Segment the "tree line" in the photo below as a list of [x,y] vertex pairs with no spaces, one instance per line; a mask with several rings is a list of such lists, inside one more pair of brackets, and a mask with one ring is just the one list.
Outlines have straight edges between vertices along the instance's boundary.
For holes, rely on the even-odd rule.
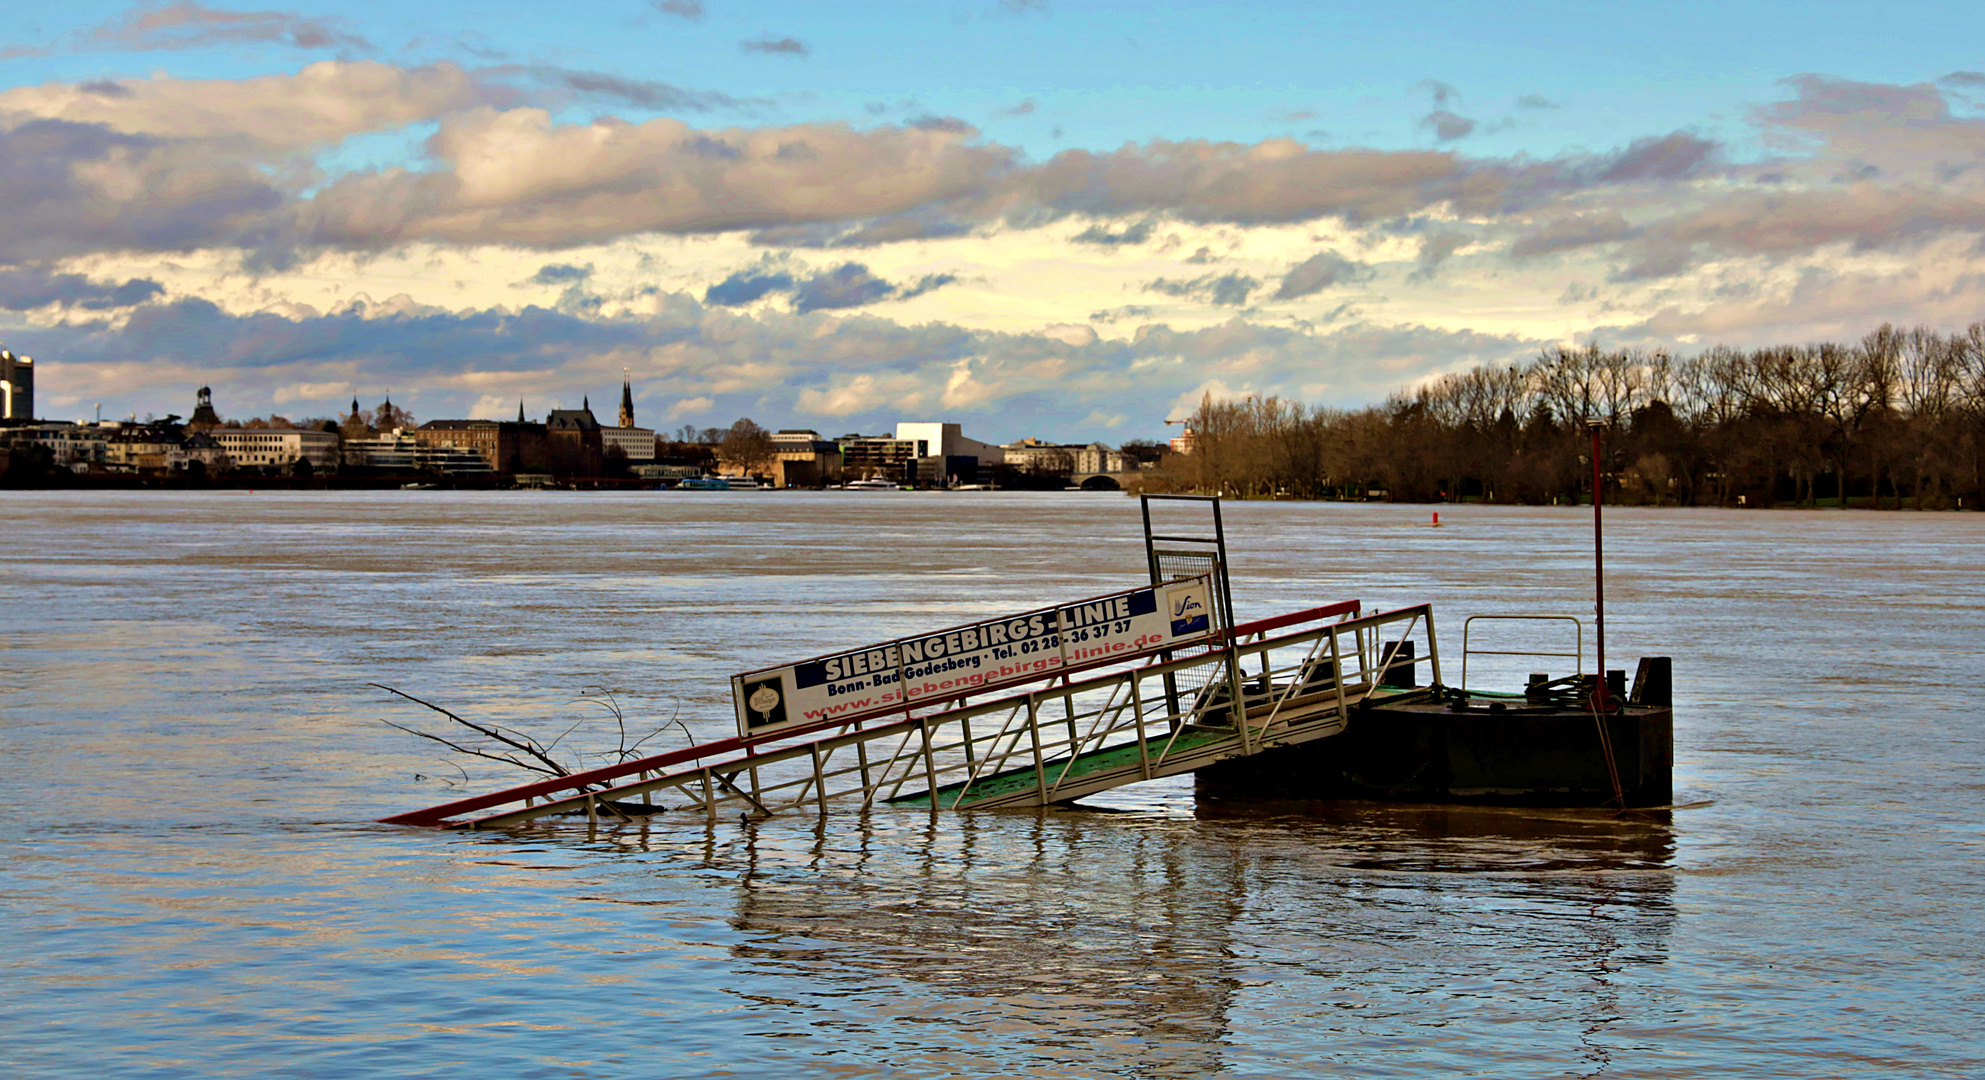
[[1956,333],[1883,326],[1855,342],[1739,349],[1718,346],[1686,358],[1639,349],[1550,348],[1528,362],[1442,375],[1366,409],[1346,410],[1309,406],[1272,397],[1219,402],[1206,397],[1191,419],[1192,452],[1165,456],[1163,485],[1241,496],[1542,503],[1590,498],[1589,421],[1604,424],[1602,468],[1608,501],[1689,505],[1977,506],[1985,488],[1985,322]]

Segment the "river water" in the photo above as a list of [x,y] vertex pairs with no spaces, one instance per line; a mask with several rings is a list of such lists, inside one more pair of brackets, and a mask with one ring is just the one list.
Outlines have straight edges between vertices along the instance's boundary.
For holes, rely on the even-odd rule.
[[[1136,584],[1143,575],[1137,503],[1117,495],[1001,493],[210,493],[0,494],[8,559],[0,584],[0,727],[8,752],[0,777],[0,1073],[17,1077],[1579,1076],[1698,1077],[1985,1075],[1985,783],[1975,663],[1985,635],[1985,517],[1969,514],[1616,510],[1607,517],[1608,656],[1673,655],[1676,669],[1676,802],[1708,805],[1621,820],[1596,812],[1334,804],[1195,804],[1189,778],[1151,783],[1048,812],[811,814],[753,824],[670,818],[588,834],[583,823],[477,836],[377,825],[376,818],[511,781],[383,725],[439,719],[366,684],[386,683],[473,717],[552,737],[578,722],[558,752],[595,755],[617,745],[611,715],[586,699],[610,691],[633,729],[663,750],[730,731],[727,676],[747,668]],[[1590,516],[1581,510],[1445,507],[1437,530],[1423,507],[1231,503],[1225,508],[1240,619],[1356,597],[1370,610],[1434,601],[1450,677],[1466,614],[1590,611]]]

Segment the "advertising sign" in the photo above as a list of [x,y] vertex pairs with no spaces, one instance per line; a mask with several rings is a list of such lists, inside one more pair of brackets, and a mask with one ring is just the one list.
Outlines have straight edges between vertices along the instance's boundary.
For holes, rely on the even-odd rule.
[[922,699],[939,700],[1044,679],[1069,669],[1131,659],[1210,638],[1214,632],[1211,578],[1201,576],[898,640],[733,677],[733,691],[740,736],[756,737],[827,720],[849,720],[902,710]]

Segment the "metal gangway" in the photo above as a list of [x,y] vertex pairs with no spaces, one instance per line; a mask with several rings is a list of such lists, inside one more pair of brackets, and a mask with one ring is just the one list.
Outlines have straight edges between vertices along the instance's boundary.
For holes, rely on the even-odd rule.
[[759,738],[730,738],[460,800],[384,819],[390,823],[475,829],[503,828],[550,816],[584,816],[591,824],[681,811],[716,818],[895,807],[939,811],[1043,806],[1341,733],[1361,706],[1441,679],[1431,609],[1425,605],[1368,615],[1352,600],[1237,626],[1220,626],[1210,643],[1114,667],[1067,673],[1017,693],[1010,686],[976,701],[960,697],[891,715],[794,727]]

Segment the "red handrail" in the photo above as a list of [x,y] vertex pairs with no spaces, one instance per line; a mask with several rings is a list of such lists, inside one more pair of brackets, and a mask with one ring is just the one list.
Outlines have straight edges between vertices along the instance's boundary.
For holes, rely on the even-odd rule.
[[[864,716],[838,718],[750,740],[733,736],[705,744],[561,776],[379,819],[384,824],[436,826],[456,815],[561,792],[646,771],[659,771],[671,765],[743,750],[749,752],[755,747],[845,726],[859,719],[876,717]],[[1292,625],[1360,611],[1360,601],[1351,600],[1243,624],[1221,637],[1231,640]],[[1106,659],[1087,665],[1076,666],[1045,677],[1050,680],[1122,661]],[[971,696],[967,693],[944,697],[932,697],[915,703],[919,706],[938,704]],[[1028,691],[1013,697],[1026,698]],[[893,715],[898,709],[880,715]]]
[[1238,638],[1257,633],[1262,633],[1303,622],[1314,621],[1346,614],[1357,615],[1361,610],[1361,601],[1350,600],[1288,614],[1237,625],[1231,632],[1232,637]]

